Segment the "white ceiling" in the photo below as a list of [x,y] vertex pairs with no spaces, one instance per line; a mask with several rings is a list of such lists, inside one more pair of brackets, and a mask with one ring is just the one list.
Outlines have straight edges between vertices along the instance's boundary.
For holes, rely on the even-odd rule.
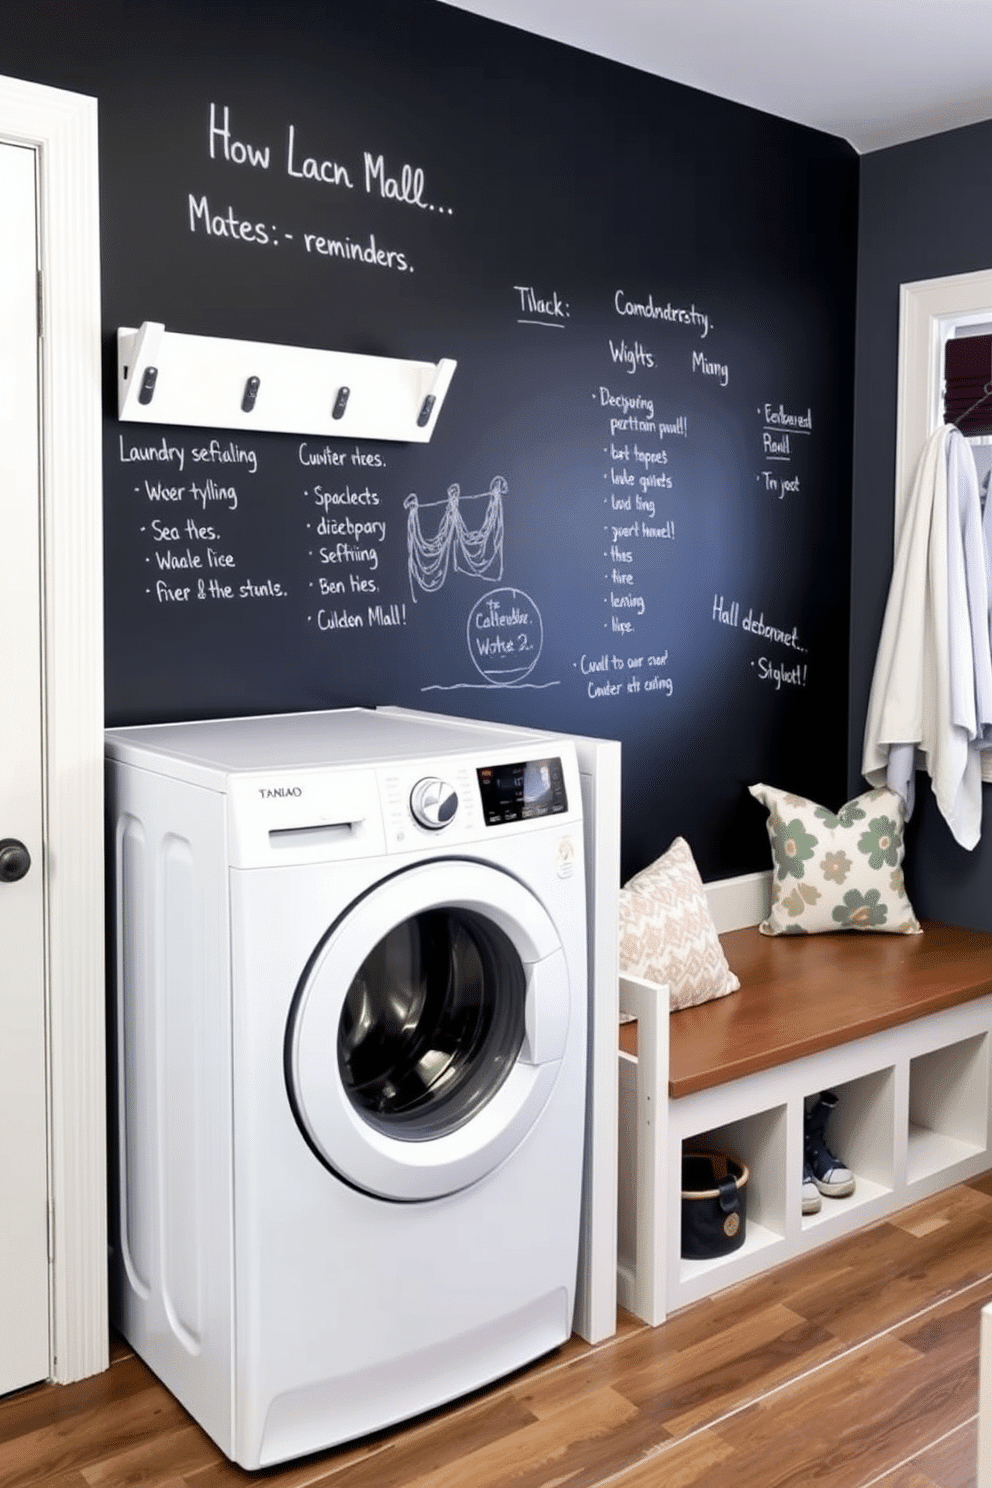
[[992,0],[445,0],[449,4],[842,137],[863,153],[992,117]]

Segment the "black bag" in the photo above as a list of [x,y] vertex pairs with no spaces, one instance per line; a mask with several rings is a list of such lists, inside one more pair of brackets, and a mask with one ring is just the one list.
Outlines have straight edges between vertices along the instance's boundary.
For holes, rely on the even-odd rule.
[[743,1245],[746,1233],[746,1186],[749,1176],[748,1167],[737,1158],[716,1152],[684,1152],[682,1159],[681,1226],[681,1256],[688,1259],[709,1259],[729,1254]]

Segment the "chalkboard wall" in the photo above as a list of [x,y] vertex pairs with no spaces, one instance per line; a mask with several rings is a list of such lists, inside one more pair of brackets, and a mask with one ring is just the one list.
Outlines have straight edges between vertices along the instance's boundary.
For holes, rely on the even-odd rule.
[[[624,744],[624,872],[635,870],[683,833],[708,878],[765,866],[762,818],[744,787],[759,778],[838,804],[844,795],[849,600],[851,423],[857,160],[842,142],[425,0],[368,0],[361,6],[121,3],[69,6],[39,0],[5,7],[0,71],[96,94],[100,103],[103,308],[106,348],[106,696],[108,724],[388,702],[617,738]],[[150,320],[180,332],[459,364],[431,442],[421,445],[118,422],[115,329]]]

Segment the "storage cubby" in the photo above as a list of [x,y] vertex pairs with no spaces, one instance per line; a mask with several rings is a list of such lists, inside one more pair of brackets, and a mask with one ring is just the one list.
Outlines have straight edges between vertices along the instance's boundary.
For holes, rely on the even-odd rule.
[[680,1258],[680,1276],[683,1281],[691,1281],[728,1265],[739,1266],[741,1261],[768,1247],[784,1241],[786,1229],[786,1140],[787,1132],[786,1109],[784,1104],[683,1140],[682,1151],[716,1151],[738,1159],[747,1165],[749,1174],[746,1190],[746,1237],[743,1245],[724,1256],[703,1260]]
[[918,1182],[988,1149],[989,1141],[989,1034],[985,1032],[921,1054],[909,1060],[907,1184]]
[[[830,1087],[839,1100],[827,1123],[826,1140],[830,1149],[855,1177],[855,1193],[840,1199],[824,1197],[819,1212],[802,1216],[802,1227],[810,1230],[842,1220],[847,1228],[852,1211],[869,1205],[891,1192],[894,1185],[895,1067],[889,1066],[849,1081],[837,1083]],[[804,1097],[803,1104],[820,1094],[817,1089]]]

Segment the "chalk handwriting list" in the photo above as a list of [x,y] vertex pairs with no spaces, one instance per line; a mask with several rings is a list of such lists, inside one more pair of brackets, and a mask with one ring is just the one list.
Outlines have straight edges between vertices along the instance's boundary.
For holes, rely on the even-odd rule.
[[[318,569],[308,586],[316,597],[333,601],[329,606],[321,605],[307,617],[307,623],[323,633],[406,626],[408,613],[404,602],[382,600],[379,573],[382,547],[387,537],[387,520],[379,514],[384,504],[378,490],[358,479],[333,479],[333,470],[349,464],[361,466],[363,451],[356,445],[351,451],[313,450],[303,442],[297,449],[301,464],[324,464],[332,467],[332,479],[304,488],[303,497],[312,517],[305,525],[309,543],[308,554]],[[328,458],[315,462],[313,454],[326,454]]]
[[154,443],[141,444],[121,434],[118,439],[120,464],[150,467],[132,490],[156,513],[140,525],[139,534],[151,547],[144,561],[157,577],[144,588],[147,596],[166,606],[212,600],[231,601],[286,598],[289,592],[281,579],[244,574],[223,520],[239,510],[239,490],[231,474],[254,476],[258,469],[258,451],[237,441],[213,438],[203,444],[174,441],[167,434]]
[[[664,444],[666,433],[685,438],[688,422],[683,414],[668,422],[657,421],[654,399],[641,394],[619,393],[602,384],[593,395],[600,409],[609,410],[609,443],[602,448],[607,462],[603,478],[610,483],[603,504],[609,507],[610,522],[603,525],[607,614],[603,624],[613,637],[632,636],[647,607],[644,589],[653,594],[654,588],[638,582],[636,571],[639,560],[647,556],[646,544],[655,540],[676,541],[675,517],[659,514],[658,500],[675,486],[668,468],[670,456]],[[613,363],[624,361],[612,339],[608,344]],[[620,432],[629,437],[618,439]]]

